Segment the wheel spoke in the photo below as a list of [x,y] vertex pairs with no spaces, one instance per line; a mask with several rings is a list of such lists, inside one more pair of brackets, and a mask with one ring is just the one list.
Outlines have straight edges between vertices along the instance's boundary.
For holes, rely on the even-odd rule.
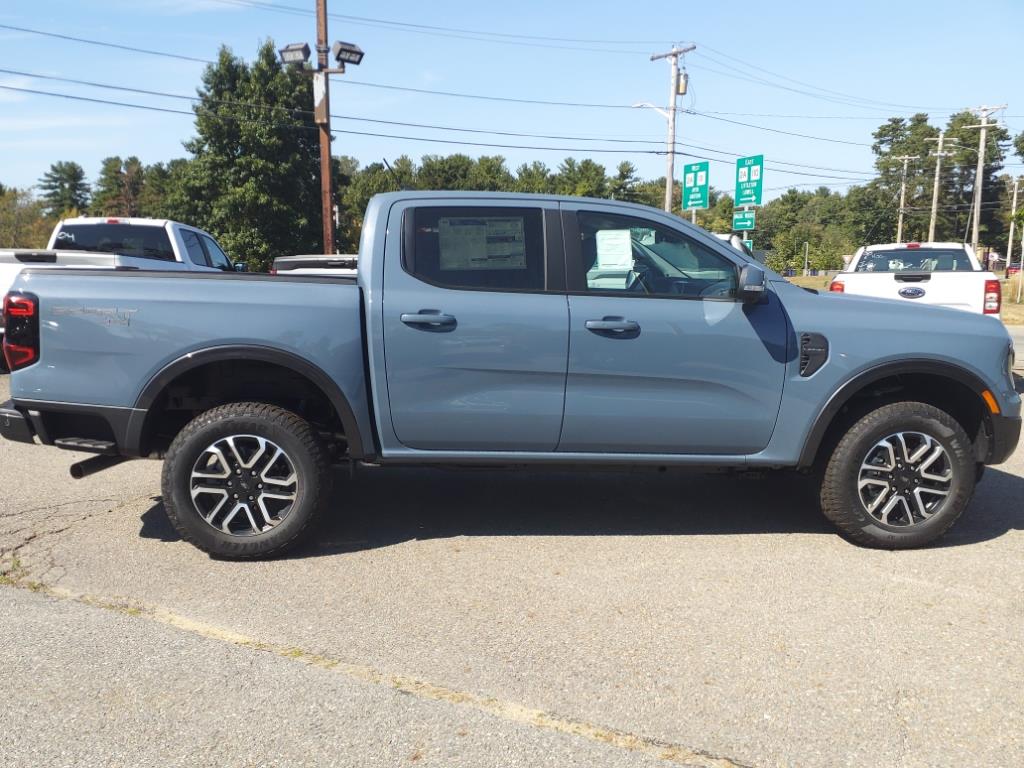
[[200,454],[191,473],[190,492],[196,512],[209,524],[221,532],[234,536],[252,536],[260,534],[280,524],[291,511],[299,493],[299,481],[294,462],[284,449],[267,439],[258,435],[240,434],[219,439]]
[[934,465],[936,461],[945,455],[944,449],[938,444],[930,455],[923,461],[919,469],[920,476],[925,479],[942,482],[946,482],[952,479],[952,472],[949,468],[944,474],[940,475],[926,471]]
[[946,504],[946,500],[951,494],[954,469],[946,450],[936,438],[921,432],[898,432],[881,439],[868,450],[860,466],[857,485],[857,491],[863,508],[884,526],[909,527],[920,523],[935,515]]
[[[214,473],[202,472],[197,469],[192,470],[192,478],[215,479],[226,479],[230,474],[230,467],[224,455],[218,447],[215,445],[209,447],[201,454],[196,466],[198,467],[205,457],[211,455],[216,458],[222,468],[222,472],[218,473]],[[208,460],[205,464],[209,464]]]

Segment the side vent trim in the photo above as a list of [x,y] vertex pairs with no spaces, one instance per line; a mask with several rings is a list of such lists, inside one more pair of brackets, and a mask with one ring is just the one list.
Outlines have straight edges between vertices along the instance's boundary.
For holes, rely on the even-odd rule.
[[827,362],[829,354],[829,345],[825,336],[819,333],[813,333],[805,332],[800,335],[800,349],[799,370],[802,377],[810,377],[816,372]]

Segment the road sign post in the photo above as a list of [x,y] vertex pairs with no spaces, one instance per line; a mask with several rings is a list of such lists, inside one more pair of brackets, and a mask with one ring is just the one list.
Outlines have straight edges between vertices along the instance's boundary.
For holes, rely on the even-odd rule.
[[707,209],[709,201],[709,161],[704,161],[685,165],[683,180],[683,210]]
[[755,229],[755,210],[738,210],[733,212],[733,231],[743,231]]
[[740,207],[752,205],[760,205],[762,200],[763,178],[763,155],[738,158],[736,162],[736,178],[734,203],[736,207]]

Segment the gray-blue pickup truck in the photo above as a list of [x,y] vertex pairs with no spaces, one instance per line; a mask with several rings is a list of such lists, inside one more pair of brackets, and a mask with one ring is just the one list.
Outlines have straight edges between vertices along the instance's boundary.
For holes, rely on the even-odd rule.
[[133,457],[163,458],[163,506],[182,538],[222,558],[273,556],[298,542],[330,504],[331,464],[686,466],[704,468],[791,468],[819,473],[822,512],[854,543],[900,549],[926,544],[946,531],[966,508],[985,465],[1006,461],[1020,438],[1021,403],[1012,378],[1013,348],[1004,326],[994,317],[798,288],[705,231],[665,212],[614,201],[496,193],[399,192],[374,197],[366,212],[355,280],[314,276],[25,269],[4,302],[12,399],[0,409],[0,432],[5,438],[97,454],[71,467],[77,477]]

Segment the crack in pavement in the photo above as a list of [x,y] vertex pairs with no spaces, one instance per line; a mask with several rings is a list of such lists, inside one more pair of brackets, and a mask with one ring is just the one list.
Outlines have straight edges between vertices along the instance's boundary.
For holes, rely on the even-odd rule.
[[[9,582],[24,580],[29,576],[29,569],[21,559],[22,551],[33,545],[38,545],[45,539],[63,533],[76,526],[98,516],[116,513],[137,503],[141,500],[151,498],[151,494],[126,500],[115,506],[105,509],[96,510],[76,516],[63,514],[56,527],[41,530],[30,525],[11,531],[0,531],[0,535],[17,538],[21,534],[27,534],[15,545],[0,545],[0,577]],[[25,510],[15,514],[19,518],[34,512],[59,509],[66,506],[115,502],[117,498],[96,498],[79,500]],[[39,556],[45,559],[42,575],[48,574],[59,566],[53,561],[52,547],[40,551]]]
[[357,664],[296,647],[263,641],[178,614],[162,607],[73,592],[64,588],[10,578],[5,581],[8,587],[27,589],[58,600],[68,600],[121,614],[159,623],[197,636],[272,655],[342,675],[354,681],[386,688],[422,699],[472,708],[503,720],[585,739],[630,752],[693,768],[753,768],[748,764],[679,744],[590,723],[512,702],[456,689],[405,675],[386,672],[368,665]]

